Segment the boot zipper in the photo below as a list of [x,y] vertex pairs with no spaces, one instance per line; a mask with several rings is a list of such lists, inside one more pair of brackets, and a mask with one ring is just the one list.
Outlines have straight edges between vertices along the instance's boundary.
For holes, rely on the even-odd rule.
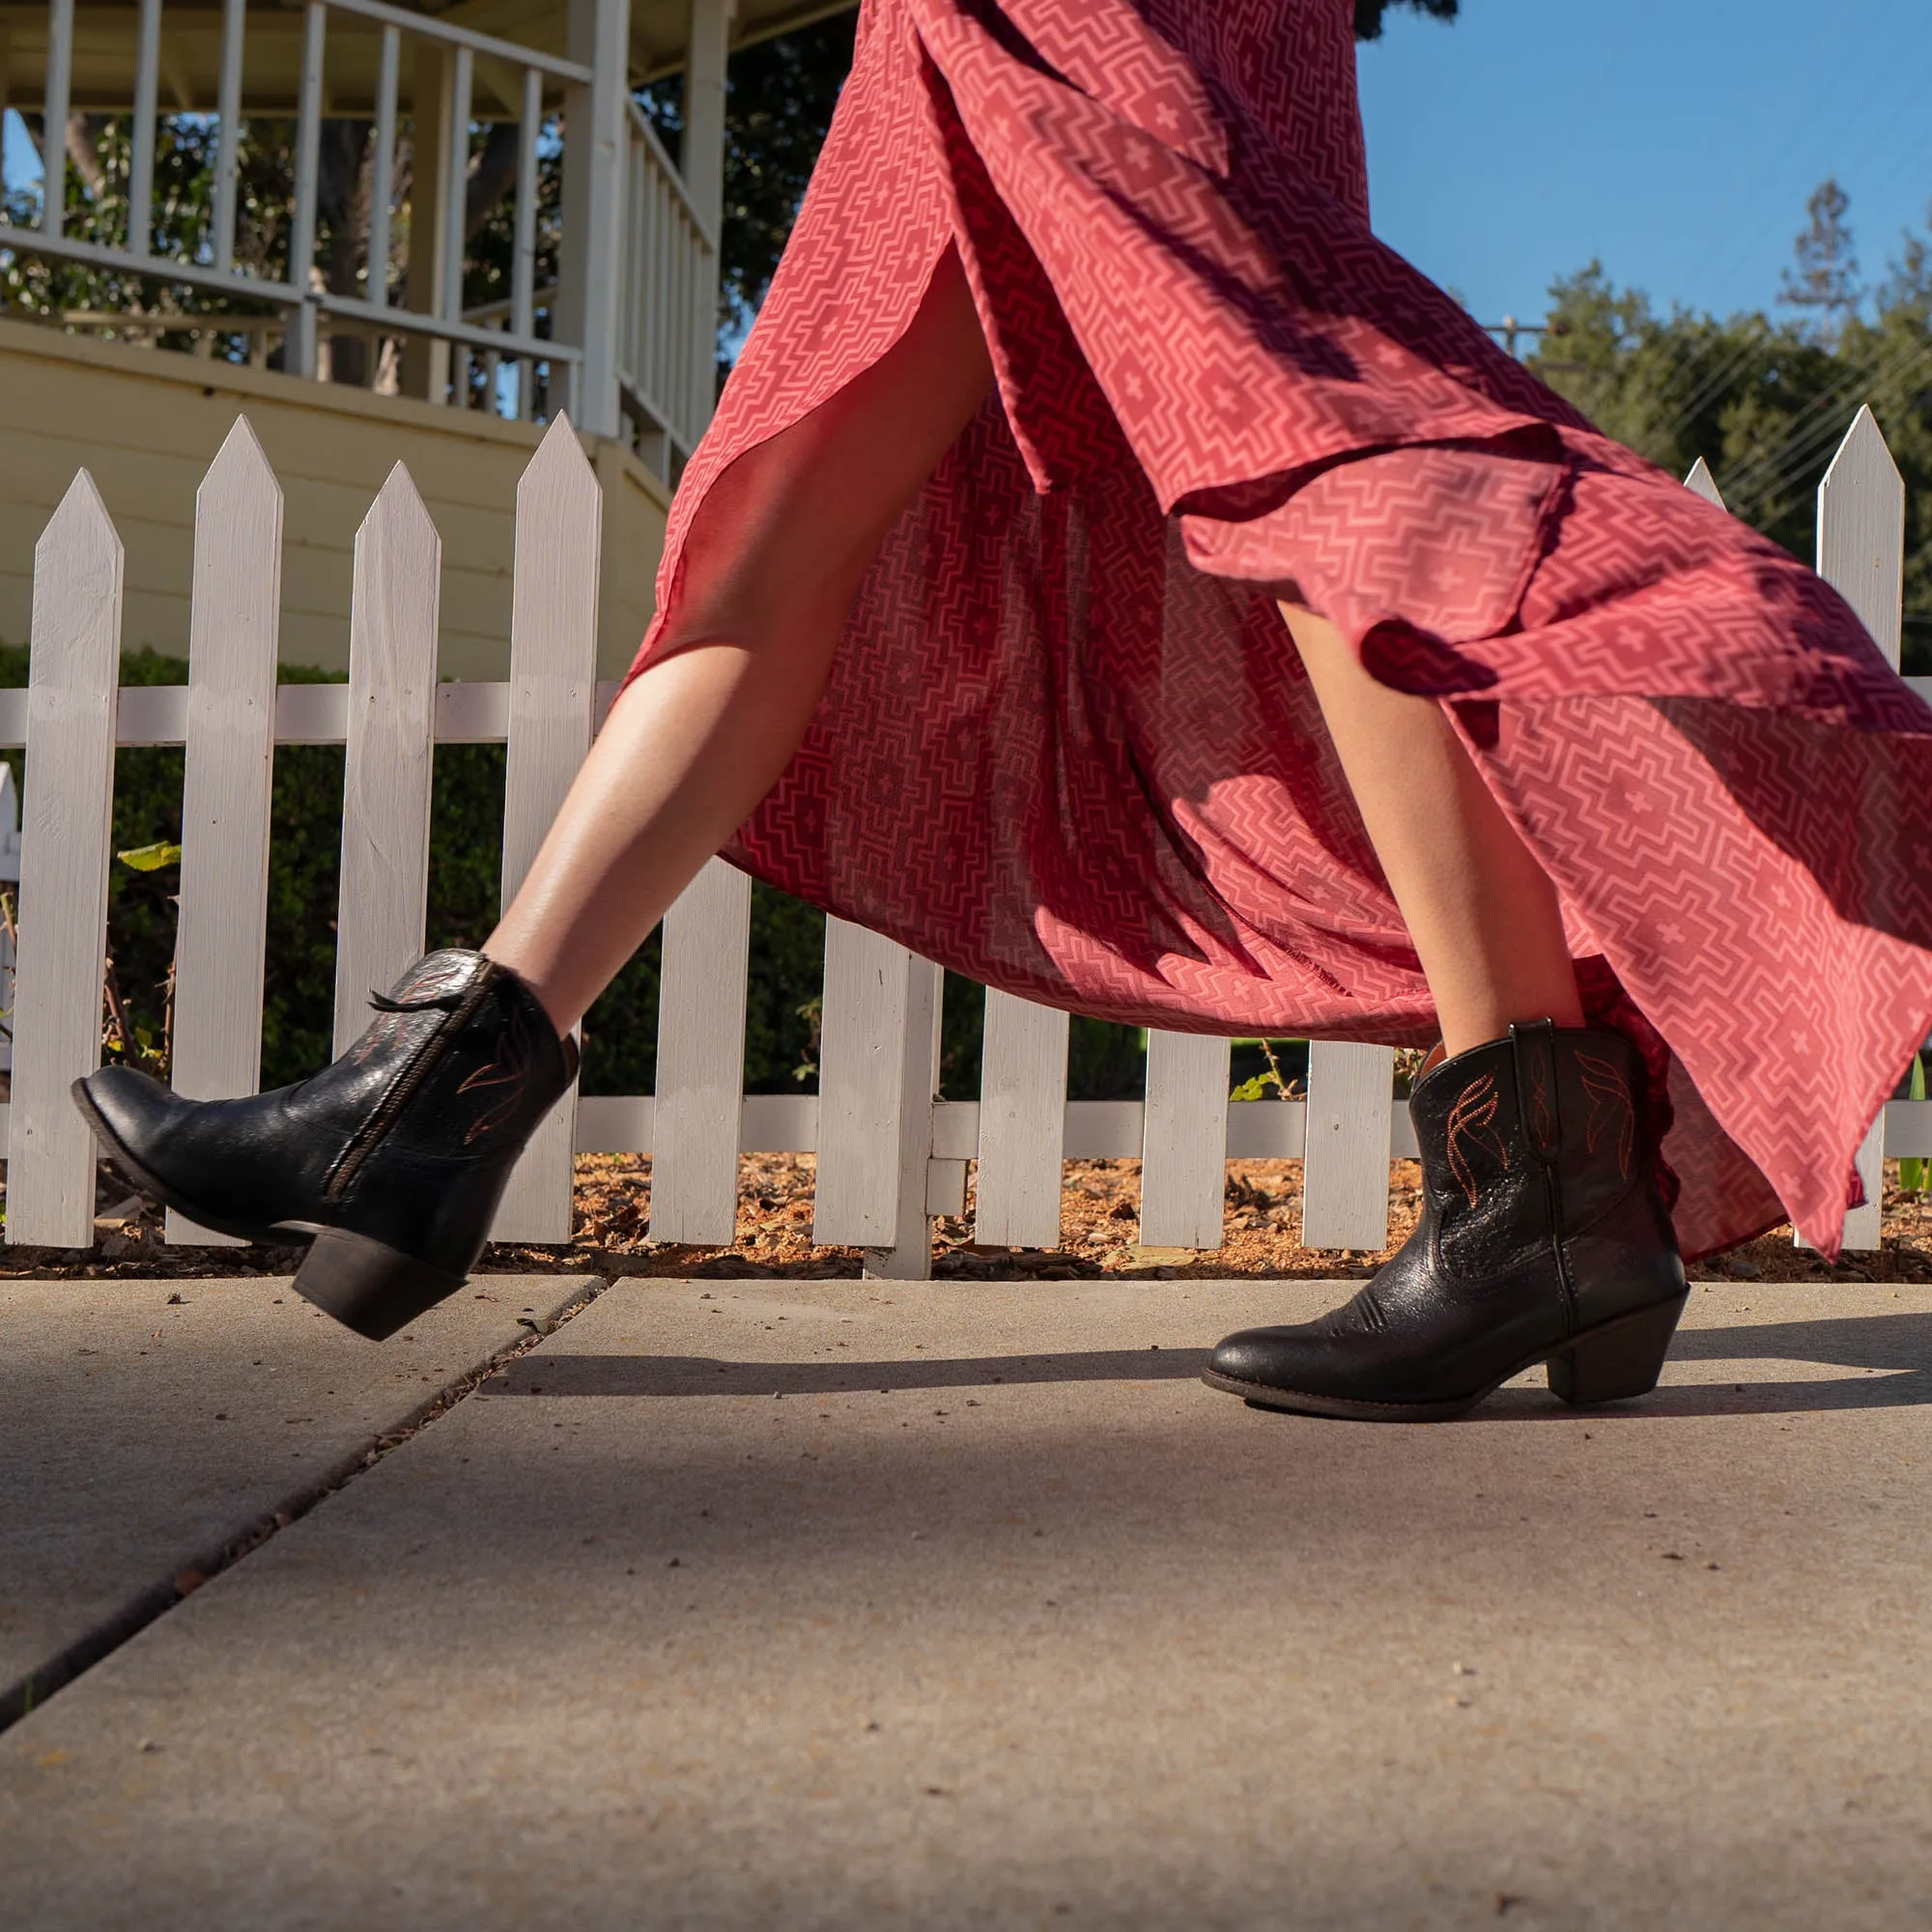
[[478,1008],[497,979],[497,969],[488,960],[457,1007],[447,1009],[445,1018],[404,1068],[353,1139],[325,1184],[325,1199],[339,1203],[371,1153],[381,1145],[417,1090],[447,1052],[454,1039]]
[[1543,1172],[1548,1202],[1551,1232],[1552,1251],[1565,1306],[1566,1334],[1575,1334],[1578,1324],[1577,1297],[1564,1243],[1564,1230],[1561,1207],[1561,1186],[1554,1163],[1545,1163]]

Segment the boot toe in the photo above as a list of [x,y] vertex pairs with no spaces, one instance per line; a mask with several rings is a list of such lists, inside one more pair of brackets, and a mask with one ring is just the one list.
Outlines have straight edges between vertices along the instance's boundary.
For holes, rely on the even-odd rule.
[[248,1157],[246,1141],[217,1130],[234,1104],[186,1101],[147,1075],[120,1065],[108,1065],[71,1084],[71,1094],[113,1166],[147,1198],[181,1211],[205,1226],[255,1239],[277,1219],[276,1191]]
[[107,1065],[72,1083],[71,1091],[78,1108],[99,1133],[110,1141],[111,1150],[146,1163],[146,1155],[161,1141],[169,1118],[179,1104],[174,1094],[149,1076],[123,1065]]
[[1305,1387],[1309,1364],[1301,1331],[1293,1327],[1274,1326],[1239,1331],[1222,1340],[1210,1357],[1209,1373],[1228,1380],[1278,1388]]

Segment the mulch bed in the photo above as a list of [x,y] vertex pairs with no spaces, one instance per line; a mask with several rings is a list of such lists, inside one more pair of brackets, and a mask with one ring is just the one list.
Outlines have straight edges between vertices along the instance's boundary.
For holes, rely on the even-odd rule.
[[[1060,1248],[1048,1252],[977,1248],[967,1217],[935,1222],[933,1273],[940,1278],[1032,1279],[1345,1278],[1370,1275],[1411,1230],[1419,1206],[1419,1173],[1414,1162],[1396,1162],[1392,1179],[1390,1247],[1379,1252],[1310,1252],[1299,1246],[1300,1162],[1246,1159],[1228,1163],[1224,1247],[1211,1253],[1138,1246],[1139,1162],[1094,1159],[1067,1164]],[[606,1277],[810,1279],[858,1276],[865,1257],[857,1248],[814,1246],[810,1239],[814,1162],[810,1155],[747,1155],[741,1161],[737,1238],[728,1249],[649,1243],[650,1162],[636,1155],[580,1155],[576,1169],[576,1236],[568,1247],[505,1245],[488,1250],[480,1271],[578,1273]],[[104,1176],[96,1250],[0,1249],[0,1278],[214,1277],[293,1271],[300,1251],[291,1247],[179,1248],[162,1242],[159,1213],[143,1208]],[[1794,1246],[1789,1227],[1776,1231],[1695,1271],[1744,1280],[1932,1282],[1932,1201],[1898,1191],[1896,1163],[1888,1163],[1882,1250],[1849,1255],[1835,1267]]]

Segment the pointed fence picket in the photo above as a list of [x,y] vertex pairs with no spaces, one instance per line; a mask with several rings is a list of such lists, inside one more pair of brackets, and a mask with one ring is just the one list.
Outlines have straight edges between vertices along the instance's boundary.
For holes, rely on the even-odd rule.
[[20,840],[19,943],[15,976],[14,1061],[10,1094],[8,1240],[77,1248],[93,1240],[96,1163],[92,1134],[69,1098],[70,1084],[99,1064],[124,568],[124,550],[90,475],[81,470],[36,546],[25,744],[29,773]]
[[1379,1250],[1387,1240],[1394,1055],[1390,1048],[1317,1040],[1311,1043],[1304,1142],[1302,1242],[1310,1248]]
[[[1819,487],[1817,500],[1817,571],[1847,600],[1895,670],[1901,663],[1906,488],[1871,410],[1861,406]],[[1932,1103],[1892,1102],[1880,1112],[1855,1159],[1867,1204],[1847,1213],[1841,1238],[1846,1249],[1872,1251],[1881,1246],[1882,1187],[1889,1121],[1932,1118]],[[1701,458],[1687,478],[1687,485],[1720,508],[1725,507],[1719,484]],[[1932,697],[1932,680],[1908,680],[1923,697]]]
[[427,916],[427,869],[433,757],[440,540],[404,466],[396,465],[358,531],[355,551],[333,1044],[339,1056],[362,1034],[369,1021],[369,994],[387,991],[423,950]]
[[[596,696],[596,651],[603,493],[567,419],[553,422],[520,482],[517,495],[501,889],[505,907],[521,885],[590,744]],[[499,1208],[493,1231],[498,1239],[561,1243],[571,1235],[570,1179],[577,1094],[575,1081],[527,1145]]]
[[[0,746],[29,750],[24,821],[15,837],[12,774],[0,772],[0,882],[19,877],[18,960],[0,921],[0,976],[14,966],[11,1100],[5,1107],[9,1242],[80,1247],[94,1238],[95,1151],[67,1088],[98,1063],[115,746],[185,746],[174,1078],[183,1092],[205,1096],[250,1091],[258,1078],[270,802],[275,744],[346,746],[335,1021],[338,1051],[366,1025],[368,992],[387,987],[423,946],[433,749],[439,743],[506,743],[503,898],[516,891],[612,696],[594,681],[601,497],[574,431],[559,417],[531,460],[518,496],[510,678],[506,684],[437,684],[439,537],[407,472],[398,466],[369,512],[356,545],[348,685],[274,684],[283,496],[250,429],[238,419],[197,498],[189,685],[118,690],[122,548],[90,479],[81,471],[37,547],[29,689],[0,693]],[[896,943],[838,919],[828,920],[818,1095],[742,1094],[751,891],[745,875],[713,861],[673,907],[665,923],[656,1095],[566,1097],[531,1143],[496,1223],[501,1239],[568,1239],[572,1151],[651,1153],[654,1239],[723,1244],[734,1232],[740,1152],[815,1153],[815,1238],[866,1249],[867,1273],[907,1278],[930,1272],[929,1217],[965,1211],[967,1164],[978,1162],[975,1236],[983,1245],[1057,1244],[1065,1159],[1137,1158],[1142,1162],[1141,1241],[1148,1247],[1218,1247],[1227,1156],[1303,1158],[1303,1242],[1317,1248],[1376,1249],[1387,1238],[1389,1158],[1415,1152],[1406,1111],[1393,1106],[1390,1050],[1340,1041],[1313,1044],[1306,1100],[1230,1101],[1228,1040],[1153,1031],[1143,1101],[1067,1100],[1067,1014],[989,990],[978,1100],[935,1100],[942,973]],[[1861,411],[1820,491],[1819,568],[1851,601],[1895,666],[1899,638],[1904,492],[1874,419]],[[1873,1200],[1882,1153],[1932,1154],[1932,1102],[1893,1102],[1860,1154]],[[1876,1206],[1847,1219],[1848,1246],[1877,1244]],[[1700,462],[1687,484],[1719,505],[1718,482]],[[219,1238],[171,1216],[171,1240]]]
[[981,1094],[978,1119],[975,1240],[981,1245],[1050,1249],[1060,1242],[1069,1015],[988,988],[985,998],[981,1062]]
[[1141,1199],[1140,1238],[1149,1247],[1212,1248],[1221,1245],[1229,1093],[1230,1042],[1225,1038],[1153,1031],[1149,1035]]
[[650,1226],[653,1240],[728,1245],[736,1228],[746,1009],[749,982],[751,887],[749,876],[714,858],[668,912],[664,921]]
[[[1850,603],[1895,671],[1901,663],[1906,504],[1905,485],[1869,407],[1862,406],[1818,489],[1817,570]],[[1842,1237],[1847,1248],[1875,1251],[1881,1244],[1882,1191],[1886,1122],[1882,1111],[1860,1148],[1856,1161],[1867,1203],[1847,1215]]]
[[[12,767],[0,764],[0,893],[12,887],[16,900],[19,870],[19,819],[18,795]],[[15,952],[14,924],[11,920],[0,920],[0,1072],[11,1074]],[[0,1135],[0,1146],[4,1146],[4,1135]]]
[[[175,1090],[191,1098],[217,1098],[254,1092],[258,1083],[264,984],[283,517],[282,491],[249,424],[239,417],[197,493],[189,652],[172,1076]],[[234,1237],[200,1228],[169,1209],[165,1226],[169,1241],[228,1245]]]
[[927,1170],[932,1154],[932,1101],[937,1066],[940,970],[894,942],[840,919],[828,918],[821,1031],[813,1238],[820,1243],[863,1246],[870,1271],[916,1277],[929,1271],[925,1212]]
[[1687,488],[1720,509],[1725,507],[1721,494],[1706,459],[1699,456],[1685,479]]

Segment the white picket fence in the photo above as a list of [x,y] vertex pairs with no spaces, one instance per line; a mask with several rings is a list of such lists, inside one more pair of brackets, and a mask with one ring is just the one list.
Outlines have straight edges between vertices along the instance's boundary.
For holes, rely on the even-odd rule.
[[[99,1062],[114,756],[118,746],[185,746],[174,1074],[179,1091],[204,1098],[253,1091],[258,1081],[272,759],[277,743],[346,746],[334,1038],[339,1052],[363,1027],[368,989],[387,986],[424,948],[433,745],[507,742],[502,891],[515,892],[611,693],[594,680],[601,497],[570,424],[554,422],[522,479],[517,505],[510,677],[506,684],[436,682],[440,538],[401,465],[369,510],[355,546],[349,683],[275,684],[283,496],[249,425],[238,419],[197,497],[188,684],[118,690],[123,549],[90,476],[80,471],[37,546],[29,687],[0,694],[0,747],[27,748],[11,1102],[6,1108],[8,1242],[78,1248],[94,1241],[95,1148],[67,1089]],[[1394,1108],[1389,1049],[1321,1041],[1311,1049],[1307,1100],[1230,1101],[1227,1040],[1154,1032],[1143,1102],[1068,1102],[1066,1015],[989,990],[979,1101],[936,1101],[941,970],[892,942],[838,920],[828,922],[818,1095],[742,1094],[751,898],[745,876],[714,861],[669,912],[664,935],[656,1095],[567,1097],[529,1147],[496,1225],[498,1238],[560,1243],[569,1237],[571,1151],[650,1153],[654,1239],[721,1244],[732,1240],[741,1151],[815,1153],[815,1240],[865,1247],[870,1272],[919,1278],[930,1271],[929,1217],[963,1212],[968,1162],[977,1162],[976,1238],[1010,1248],[1058,1245],[1064,1160],[1106,1156],[1142,1160],[1141,1243],[1153,1247],[1219,1247],[1227,1157],[1302,1157],[1305,1245],[1373,1251],[1386,1241],[1390,1158],[1415,1151],[1406,1110]],[[1870,412],[1861,411],[1820,492],[1820,563],[1898,662],[1904,489]],[[1883,1152],[1932,1153],[1932,1102],[1892,1102],[1863,1152],[1873,1194]],[[1876,1207],[1847,1222],[1852,1246],[1877,1245]],[[171,1217],[170,1240],[220,1240]],[[1701,463],[1690,482],[1716,498]]]

